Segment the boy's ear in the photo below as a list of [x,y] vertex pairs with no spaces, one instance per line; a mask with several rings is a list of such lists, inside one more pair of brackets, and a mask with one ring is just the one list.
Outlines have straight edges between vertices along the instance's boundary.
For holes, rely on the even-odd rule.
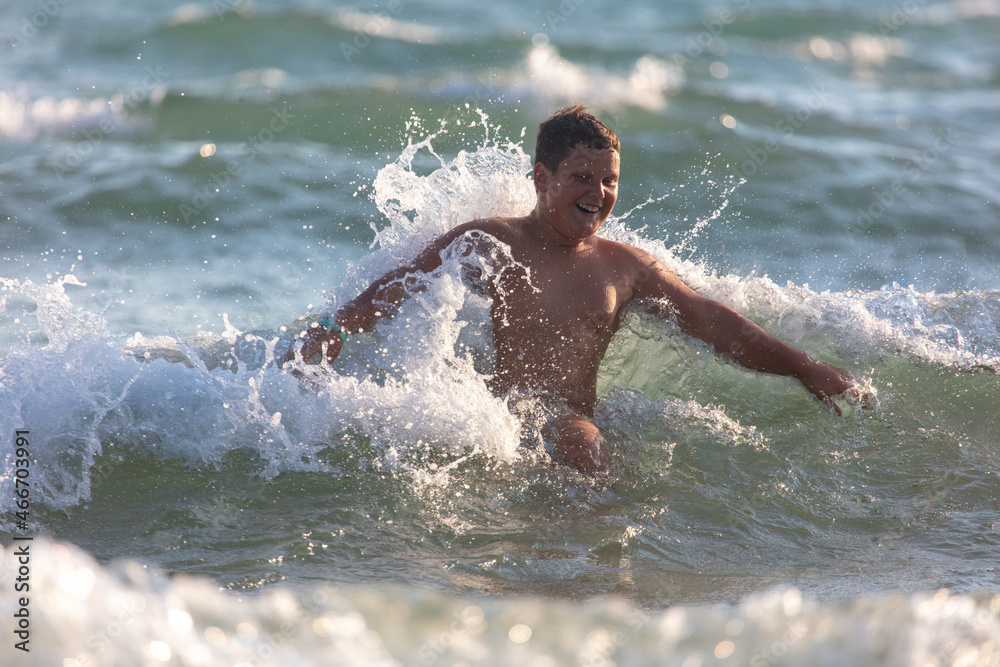
[[543,162],[536,162],[534,166],[533,177],[536,193],[540,192],[544,192],[547,190],[548,180],[551,173],[548,167]]

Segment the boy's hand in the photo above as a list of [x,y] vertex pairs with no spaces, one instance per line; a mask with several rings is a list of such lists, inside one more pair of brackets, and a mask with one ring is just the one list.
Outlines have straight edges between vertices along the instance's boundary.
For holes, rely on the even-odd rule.
[[300,341],[293,345],[286,356],[281,361],[281,365],[295,358],[297,348],[301,353],[301,358],[305,361],[322,352],[326,347],[326,362],[331,363],[338,357],[343,347],[343,340],[339,332],[322,326],[317,323],[300,334]]
[[326,351],[325,357],[327,363],[333,363],[343,348],[343,341],[339,332],[316,324],[302,333],[301,355],[304,361],[323,351],[324,347]]
[[870,392],[865,391],[849,372],[825,362],[816,361],[799,379],[808,391],[832,408],[838,416],[842,415],[842,411],[833,400],[836,395],[846,394],[848,398],[858,403],[866,408],[870,407],[873,396]]

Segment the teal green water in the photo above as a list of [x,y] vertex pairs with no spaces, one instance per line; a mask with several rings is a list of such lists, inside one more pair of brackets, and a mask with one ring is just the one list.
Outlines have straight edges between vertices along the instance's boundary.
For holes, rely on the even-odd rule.
[[[1000,640],[1000,541],[995,523],[1000,507],[1000,279],[997,6],[995,2],[630,4],[611,14],[600,3],[568,1],[474,6],[443,2],[402,2],[349,7],[331,3],[9,3],[0,21],[0,423],[4,434],[30,430],[32,502],[27,532],[15,523],[16,456],[3,450],[3,608],[15,612],[13,536],[29,532],[35,539],[37,664],[723,664],[994,664]],[[597,419],[613,450],[616,474],[598,480],[578,475],[521,445],[520,424],[483,383],[491,355],[485,303],[448,262],[396,321],[354,340],[335,370],[301,381],[268,365],[269,347],[295,319],[346,299],[437,234],[471,217],[530,209],[529,160],[537,124],[549,111],[576,99],[590,104],[623,138],[622,193],[606,235],[650,249],[699,292],[721,300],[815,356],[849,368],[878,394],[878,406],[836,417],[790,381],[737,369],[661,324],[630,315],[602,367]],[[0,656],[23,658],[5,639]]]

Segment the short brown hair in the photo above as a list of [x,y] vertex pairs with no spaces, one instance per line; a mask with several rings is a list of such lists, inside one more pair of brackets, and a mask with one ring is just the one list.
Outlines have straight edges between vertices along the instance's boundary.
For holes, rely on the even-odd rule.
[[539,130],[536,142],[535,163],[541,162],[553,172],[557,171],[559,165],[578,143],[586,147],[598,149],[610,149],[620,152],[620,143],[614,132],[588,111],[583,104],[574,104],[557,111],[539,125]]

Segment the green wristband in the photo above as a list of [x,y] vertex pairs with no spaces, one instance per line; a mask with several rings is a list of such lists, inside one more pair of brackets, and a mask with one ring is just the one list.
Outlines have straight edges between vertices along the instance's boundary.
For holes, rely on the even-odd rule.
[[[327,329],[330,329],[334,323],[329,319],[320,319],[317,323]],[[347,335],[345,330],[338,324],[336,326],[343,343],[346,343],[347,339]]]

